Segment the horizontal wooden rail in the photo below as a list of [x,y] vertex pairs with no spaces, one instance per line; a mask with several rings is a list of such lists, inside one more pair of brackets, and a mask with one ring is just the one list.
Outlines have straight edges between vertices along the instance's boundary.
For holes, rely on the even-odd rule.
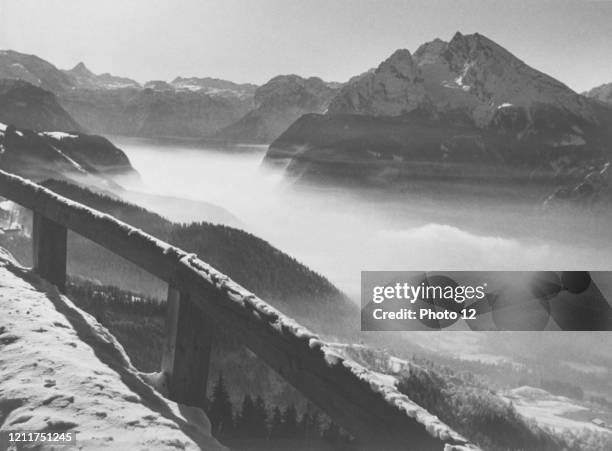
[[[47,237],[36,236],[34,242],[49,243],[48,232],[63,240],[62,228],[70,229],[141,267],[169,284],[169,333],[163,367],[170,377],[171,394],[180,402],[188,403],[190,396],[204,396],[210,350],[210,324],[231,332],[247,347],[266,362],[311,401],[329,414],[331,418],[350,432],[358,442],[371,449],[458,450],[477,448],[377,375],[353,361],[338,355],[317,336],[231,280],[194,255],[166,243],[110,216],[70,200],[20,177],[0,171],[0,195],[32,210],[39,226],[36,233],[47,233]],[[63,274],[55,268],[49,273],[49,252],[58,253],[57,245],[49,244],[35,247],[38,261],[44,261],[42,275],[53,282],[65,280],[65,256],[59,253],[64,265]],[[203,361],[194,363],[194,357]]]

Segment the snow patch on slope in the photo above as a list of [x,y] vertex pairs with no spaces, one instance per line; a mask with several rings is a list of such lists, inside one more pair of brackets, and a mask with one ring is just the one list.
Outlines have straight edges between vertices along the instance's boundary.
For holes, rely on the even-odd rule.
[[51,148],[55,151],[78,171],[82,173],[87,174],[87,171],[77,162],[75,160],[71,158],[55,146],[51,146]]
[[612,430],[595,424],[591,421],[584,421],[568,418],[567,415],[575,414],[581,412],[588,414],[588,409],[577,402],[566,397],[554,395],[544,390],[528,386],[524,386],[509,391],[505,394],[504,398],[514,406],[519,413],[543,426],[551,428],[556,431],[571,430],[579,432],[586,428],[594,431],[612,433]]
[[550,142],[551,145],[555,147],[577,146],[581,146],[587,144],[584,138],[580,136],[572,134],[567,134],[558,139]]
[[73,139],[79,137],[76,135],[64,132],[52,131],[46,131],[39,134],[42,135],[50,137],[54,139],[59,140],[70,138]]

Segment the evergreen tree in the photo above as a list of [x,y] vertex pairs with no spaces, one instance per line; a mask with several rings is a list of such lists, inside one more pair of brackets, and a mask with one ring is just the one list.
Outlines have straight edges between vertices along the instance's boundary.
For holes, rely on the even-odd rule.
[[295,406],[291,403],[284,411],[282,417],[282,425],[283,437],[288,438],[296,438],[298,435],[297,412]]
[[275,406],[270,424],[270,439],[275,440],[281,438],[283,434],[283,425],[281,412],[279,408]]
[[327,441],[334,443],[338,442],[340,438],[340,430],[338,425],[332,421],[330,421],[325,429],[322,434],[322,438]]
[[221,373],[220,373],[216,384],[213,390],[213,394],[210,406],[209,417],[211,424],[213,434],[217,436],[226,435],[232,432],[233,426],[233,420],[232,405]]
[[255,435],[254,426],[255,428],[255,405],[251,397],[247,393],[243,400],[242,407],[240,412],[237,416],[236,423],[237,434],[241,436],[250,438]]
[[261,396],[257,396],[255,401],[253,425],[254,437],[259,438],[268,438],[267,413],[266,406],[264,401]]
[[308,426],[307,433],[308,437],[313,438],[319,438],[321,433],[321,421],[319,412],[315,411],[310,417],[310,421]]
[[298,434],[300,437],[305,439],[308,438],[309,426],[311,421],[311,417],[310,413],[308,411],[304,412],[300,419],[298,423]]

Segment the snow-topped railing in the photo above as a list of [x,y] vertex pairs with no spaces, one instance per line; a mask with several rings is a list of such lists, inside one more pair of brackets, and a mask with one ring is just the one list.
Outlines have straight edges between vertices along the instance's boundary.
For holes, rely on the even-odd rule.
[[448,450],[478,449],[434,416],[399,392],[393,383],[351,360],[339,355],[316,335],[242,287],[197,257],[162,241],[113,217],[72,201],[25,179],[0,170],[0,195],[34,211],[33,239],[35,271],[64,291],[66,281],[66,257],[67,229],[72,230],[137,265],[169,284],[167,328],[167,339],[162,367],[167,378],[170,397],[180,403],[202,406],[205,400],[211,341],[212,325],[232,333],[311,401],[329,414],[331,418],[346,429],[367,449]]

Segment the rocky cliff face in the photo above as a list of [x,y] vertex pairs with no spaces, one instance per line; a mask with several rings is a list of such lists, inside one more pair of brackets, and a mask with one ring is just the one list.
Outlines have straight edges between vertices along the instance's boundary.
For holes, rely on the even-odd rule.
[[398,116],[415,110],[424,107],[426,103],[426,96],[422,78],[419,70],[408,50],[401,49],[395,52],[374,71],[357,78],[353,82],[349,82],[331,102],[329,109],[330,114],[348,113],[377,116]]
[[330,100],[338,90],[338,87],[325,82],[318,77],[304,78],[294,75],[282,75],[274,78],[256,90],[254,97],[254,109],[249,112],[235,123],[225,128],[215,135],[216,139],[228,141],[256,142],[265,143],[273,141],[293,122],[304,114],[316,112],[321,113],[326,110]]
[[36,130],[78,131],[82,128],[59,104],[54,94],[22,80],[0,79],[0,122],[12,124],[20,128],[26,128]]

